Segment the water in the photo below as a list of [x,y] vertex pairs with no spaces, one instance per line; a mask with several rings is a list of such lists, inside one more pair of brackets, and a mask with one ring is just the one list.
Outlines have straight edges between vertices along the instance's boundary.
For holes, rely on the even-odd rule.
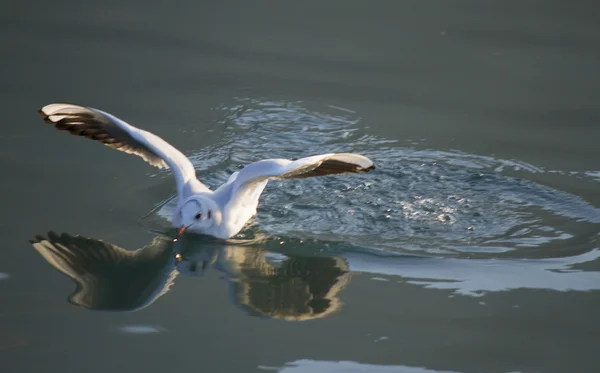
[[[0,224],[4,242],[0,251],[0,369],[9,372],[60,371],[68,372],[197,370],[235,372],[597,372],[598,362],[600,287],[600,184],[597,73],[600,35],[593,2],[567,7],[560,2],[507,3],[503,2],[308,2],[296,3],[192,3],[176,7],[146,3],[0,5],[4,47],[2,95],[5,115],[0,142],[4,220]],[[136,158],[51,129],[34,114],[38,107],[59,100],[99,107],[165,138],[193,159],[199,179],[214,189],[242,165],[268,157],[296,158],[323,152],[357,152],[372,158],[378,169],[369,173],[268,183],[256,217],[228,244],[191,236],[172,243],[173,231],[168,222],[175,190],[170,172],[151,168]]]

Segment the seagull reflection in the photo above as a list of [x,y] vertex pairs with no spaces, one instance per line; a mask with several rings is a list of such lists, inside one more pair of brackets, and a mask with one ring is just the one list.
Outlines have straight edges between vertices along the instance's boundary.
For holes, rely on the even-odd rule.
[[46,237],[38,236],[30,242],[49,264],[72,279],[78,287],[68,298],[71,304],[93,310],[114,311],[135,311],[148,306],[169,291],[179,273],[185,276],[197,277],[202,276],[211,268],[224,273],[229,281],[231,301],[251,316],[281,319],[291,321],[307,320],[324,317],[338,311],[342,304],[338,297],[339,293],[350,281],[350,273],[346,261],[339,257],[307,256],[287,256],[252,246],[231,245],[202,240],[192,236],[180,238],[176,243],[170,237],[159,235],[150,244],[135,251],[129,251],[108,242],[91,238],[49,232]]
[[132,252],[105,241],[78,236],[72,236],[66,233],[60,234],[50,231],[46,237],[38,235],[35,239],[30,241],[35,249],[55,268],[69,277],[76,283],[77,289],[67,298],[71,304],[89,309],[110,311],[129,311],[138,310],[151,304],[157,299],[168,292],[178,274],[175,268],[175,259],[172,239],[165,236],[158,236],[148,245]]
[[344,259],[337,257],[292,257],[270,254],[264,251],[248,250],[238,247],[227,247],[221,254],[216,265],[231,276],[232,295],[235,303],[240,305],[249,315],[293,321],[308,320],[327,316],[339,310],[342,304],[337,295],[350,281],[350,272]]

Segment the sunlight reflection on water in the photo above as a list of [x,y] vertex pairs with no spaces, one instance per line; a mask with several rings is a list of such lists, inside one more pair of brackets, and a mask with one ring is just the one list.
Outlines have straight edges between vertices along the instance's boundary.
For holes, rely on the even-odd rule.
[[281,373],[306,373],[311,372],[334,373],[359,372],[382,373],[458,373],[460,372],[445,370],[434,370],[421,367],[415,367],[395,365],[386,365],[364,364],[352,361],[319,361],[304,359],[291,362],[282,367],[259,366],[258,368],[265,371],[275,371]]
[[165,329],[161,327],[157,326],[147,325],[126,325],[118,328],[118,330],[124,333],[129,334],[137,334],[141,335],[146,334],[152,334],[159,333],[165,331]]

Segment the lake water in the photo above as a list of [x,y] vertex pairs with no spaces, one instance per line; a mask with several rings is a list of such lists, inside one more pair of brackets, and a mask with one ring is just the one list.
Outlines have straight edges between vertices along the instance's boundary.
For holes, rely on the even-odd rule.
[[[71,1],[0,4],[2,55],[0,166],[3,171],[0,264],[0,372],[163,372],[172,370],[218,372],[371,372],[375,373],[598,372],[600,333],[600,103],[600,26],[596,1],[426,1],[174,2],[105,1],[85,4]],[[152,168],[140,159],[45,126],[35,111],[51,102],[69,102],[100,108],[164,138],[193,159],[199,179],[214,188],[245,164],[269,157],[296,158],[326,152],[357,152],[372,158],[378,169],[368,174],[270,182],[262,197],[257,217],[227,245],[191,235],[173,244],[168,217],[173,208],[175,188],[170,172]],[[50,242],[70,248],[70,255],[48,249]]]

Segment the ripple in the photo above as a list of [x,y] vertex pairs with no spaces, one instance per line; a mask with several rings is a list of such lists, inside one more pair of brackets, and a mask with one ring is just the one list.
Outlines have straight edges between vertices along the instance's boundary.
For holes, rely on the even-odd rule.
[[558,258],[532,259],[473,259],[469,260],[450,258],[418,258],[414,261],[403,258],[386,257],[384,261],[376,256],[359,253],[348,253],[344,255],[350,270],[354,272],[393,276],[398,276],[403,282],[431,289],[450,290],[456,295],[479,297],[491,292],[504,292],[517,289],[539,289],[564,292],[569,291],[585,291],[600,290],[600,272],[577,269],[578,266],[597,262],[600,258],[600,249],[595,249],[581,255]]
[[[241,237],[261,231],[266,235],[349,243],[356,246],[429,255],[468,257],[552,257],[565,255],[564,250],[572,250],[597,239],[600,210],[579,197],[528,180],[507,175],[508,171],[520,171],[524,175],[546,171],[538,167],[516,160],[505,160],[453,151],[415,148],[415,145],[378,137],[367,132],[356,112],[327,106],[318,112],[299,102],[265,102],[240,98],[238,106],[217,108],[223,112],[221,123],[227,129],[221,142],[191,155],[200,179],[213,189],[227,180],[228,175],[248,163],[271,157],[297,158],[324,152],[358,152],[374,160],[377,170],[368,174],[346,175],[290,181],[271,181],[263,194],[254,224],[242,233]],[[176,202],[172,199],[158,207],[156,216],[168,219]]]

